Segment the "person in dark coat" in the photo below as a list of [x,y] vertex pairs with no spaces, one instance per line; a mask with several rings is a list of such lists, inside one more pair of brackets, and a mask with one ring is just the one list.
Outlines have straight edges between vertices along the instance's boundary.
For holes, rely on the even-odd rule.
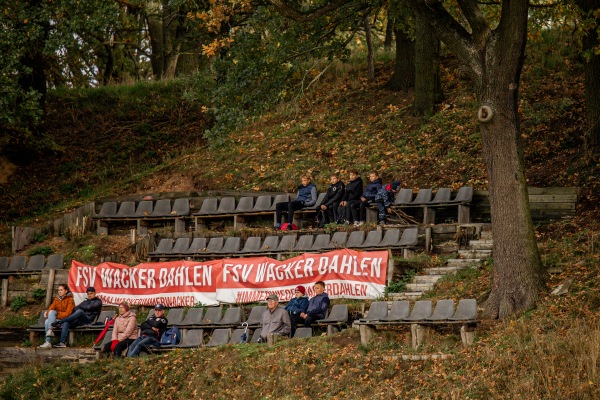
[[393,182],[382,187],[377,193],[375,200],[377,202],[378,212],[378,224],[386,224],[386,216],[388,212],[392,212],[390,211],[389,206],[394,203],[395,197],[399,190],[401,185],[400,181],[393,181]]
[[363,182],[356,169],[352,169],[350,172],[350,182],[345,187],[344,195],[343,196],[338,209],[338,223],[349,224],[353,222],[353,218],[351,210],[354,205],[358,205],[363,189]]
[[338,220],[337,210],[339,205],[343,198],[345,185],[339,179],[339,175],[333,174],[330,178],[331,183],[322,202],[318,207],[319,211],[317,215],[319,220],[319,227],[321,228],[325,225]]
[[130,344],[128,354],[127,352],[127,357],[137,357],[141,351],[147,352],[148,347],[160,347],[160,339],[167,327],[168,321],[165,317],[165,305],[158,303],[154,309],[154,315],[150,316],[147,320],[142,323],[140,327],[141,335]]
[[295,211],[308,207],[315,206],[317,199],[317,190],[315,185],[310,182],[310,178],[304,174],[301,178],[301,184],[298,188],[297,194],[294,200],[287,202],[281,202],[276,204],[276,223],[274,227],[276,229],[281,229],[282,213],[287,211],[288,215],[288,222],[287,229],[292,230],[293,216]]
[[304,286],[300,285],[295,288],[295,296],[290,300],[285,308],[288,312],[290,316],[291,324],[291,336],[293,337],[300,319],[300,314],[306,312],[309,302],[308,297],[306,297],[306,290]]
[[375,201],[375,198],[378,192],[382,187],[382,182],[377,173],[373,171],[369,174],[369,178],[370,182],[366,187],[360,198],[360,202],[354,204],[352,210],[354,222],[354,226],[360,226],[365,223],[366,219],[366,208]]
[[325,293],[325,283],[322,281],[317,281],[314,286],[315,296],[310,298],[308,306],[306,312],[300,314],[301,319],[306,327],[310,327],[315,321],[326,318],[327,311],[330,303],[330,300],[327,293]]
[[96,291],[94,287],[89,287],[85,290],[88,298],[75,307],[73,313],[61,320],[53,323],[53,327],[61,326],[61,334],[59,344],[54,347],[62,348],[67,347],[66,344],[70,327],[75,327],[90,324],[94,322],[100,313],[103,305],[102,300],[96,296]]

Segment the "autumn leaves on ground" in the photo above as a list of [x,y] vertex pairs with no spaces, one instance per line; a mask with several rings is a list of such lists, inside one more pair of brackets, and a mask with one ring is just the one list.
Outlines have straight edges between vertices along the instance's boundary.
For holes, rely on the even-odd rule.
[[[597,271],[600,256],[596,204],[598,199],[596,170],[581,163],[579,155],[583,124],[581,75],[565,68],[540,72],[533,61],[525,66],[521,92],[522,127],[529,184],[533,186],[582,186],[581,208],[576,219],[538,227],[537,232],[544,265],[559,272],[548,276],[547,290],[538,308],[510,321],[484,321],[478,329],[475,345],[464,349],[456,331],[434,333],[417,353],[411,347],[407,328],[378,332],[370,346],[361,348],[357,331],[347,330],[336,336],[282,342],[271,348],[252,345],[175,352],[147,359],[102,361],[89,365],[65,364],[58,367],[30,368],[0,386],[0,398],[30,399],[39,398],[133,399],[228,398],[240,399],[311,398],[501,398],[564,399],[600,397],[600,327],[598,323],[600,292]],[[466,184],[485,189],[486,175],[481,158],[472,96],[451,67],[443,67],[445,98],[435,116],[424,121],[410,115],[411,94],[386,91],[382,86],[391,72],[390,62],[377,62],[377,82],[368,82],[364,68],[341,64],[294,104],[284,104],[218,143],[208,144],[201,133],[212,122],[203,104],[186,101],[177,95],[187,84],[177,81],[167,84],[54,94],[50,127],[57,149],[44,160],[25,160],[15,167],[0,199],[2,224],[34,224],[96,197],[118,194],[217,189],[293,190],[301,173],[311,173],[321,189],[331,172],[379,170],[385,179],[400,178],[406,187],[436,187]],[[94,264],[105,250],[132,255],[126,240],[90,236],[71,240],[42,239],[38,244]],[[492,265],[442,281],[431,298],[475,298],[482,304],[490,290]],[[548,293],[568,276],[575,280],[567,295],[553,296]],[[400,355],[448,354],[445,360],[405,361]]]

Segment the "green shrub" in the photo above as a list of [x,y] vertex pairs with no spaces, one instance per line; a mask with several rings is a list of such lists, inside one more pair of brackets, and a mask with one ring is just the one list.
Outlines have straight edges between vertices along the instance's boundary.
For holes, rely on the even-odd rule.
[[38,246],[31,250],[27,253],[31,256],[36,255],[44,255],[46,256],[52,254],[53,252],[52,248],[49,246]]
[[46,295],[46,290],[45,290],[41,288],[37,288],[33,290],[32,295],[33,299],[37,301],[41,301],[41,300],[45,299]]
[[20,295],[12,299],[10,306],[10,310],[15,312],[22,308],[23,306],[27,305],[27,301],[25,297]]

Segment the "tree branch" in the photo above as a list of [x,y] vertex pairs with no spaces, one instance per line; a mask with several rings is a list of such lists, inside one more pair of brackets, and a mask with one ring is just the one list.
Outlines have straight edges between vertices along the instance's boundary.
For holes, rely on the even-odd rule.
[[352,2],[352,0],[336,0],[321,7],[307,12],[303,12],[299,11],[293,7],[284,0],[268,0],[283,16],[298,22],[310,22],[348,3]]
[[485,42],[489,36],[491,32],[489,26],[476,1],[477,0],[458,0],[458,3],[464,15],[472,29],[473,34],[478,42]]

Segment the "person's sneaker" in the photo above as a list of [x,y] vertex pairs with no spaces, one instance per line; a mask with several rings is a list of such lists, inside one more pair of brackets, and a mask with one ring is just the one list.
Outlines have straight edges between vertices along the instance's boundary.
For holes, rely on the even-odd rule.
[[278,223],[276,225],[275,223],[274,229],[277,230],[281,229],[281,225],[282,224]]
[[343,225],[350,225],[350,222],[347,220],[346,219],[343,223]]
[[49,337],[54,337],[55,335],[51,327],[46,333],[46,336]]
[[52,348],[52,344],[49,342],[44,342],[42,345],[38,346],[38,348],[43,349],[50,349]]
[[359,227],[363,225],[364,225],[364,221],[359,221],[355,223],[355,226]]
[[67,346],[66,344],[61,342],[54,346],[56,348],[66,348]]

